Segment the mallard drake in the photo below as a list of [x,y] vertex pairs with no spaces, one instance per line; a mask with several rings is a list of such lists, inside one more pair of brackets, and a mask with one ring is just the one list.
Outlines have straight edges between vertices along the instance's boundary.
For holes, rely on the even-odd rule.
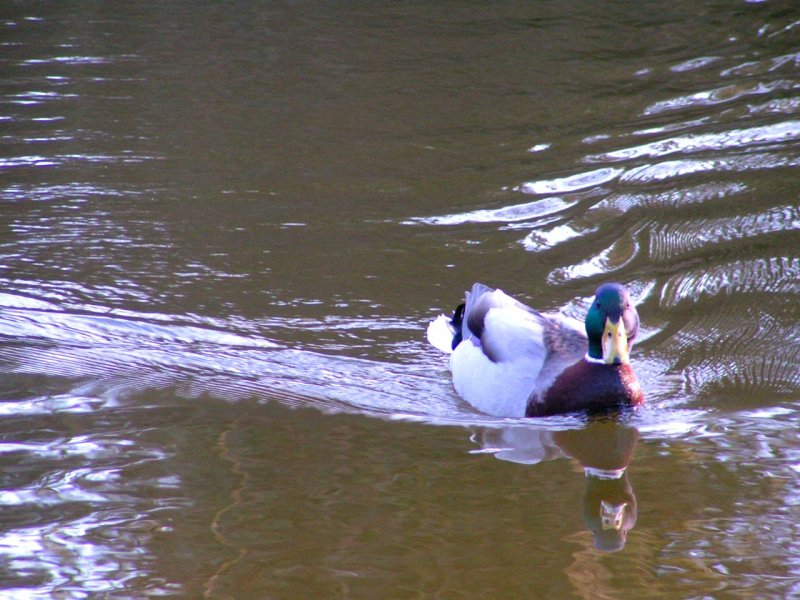
[[451,354],[450,363],[454,386],[458,394],[477,409],[488,414],[507,417],[544,416],[582,410],[599,410],[621,405],[637,405],[643,403],[643,392],[629,361],[629,354],[639,329],[638,314],[625,287],[615,282],[598,287],[584,324],[560,314],[543,314],[523,304],[499,290],[477,283],[466,294],[466,301],[456,309],[452,317],[441,315],[428,326],[427,339],[436,347]]

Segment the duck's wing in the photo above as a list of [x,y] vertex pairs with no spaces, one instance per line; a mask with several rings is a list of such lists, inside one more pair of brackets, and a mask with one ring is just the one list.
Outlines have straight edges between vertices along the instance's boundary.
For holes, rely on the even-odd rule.
[[548,349],[546,341],[547,317],[514,299],[498,289],[494,290],[482,284],[476,283],[468,294],[462,326],[462,336],[465,341],[471,337],[478,342],[483,352],[489,360],[496,363],[515,360],[522,358],[542,364],[546,361]]
[[524,417],[530,399],[537,397],[543,383],[550,382],[565,368],[579,359],[585,353],[587,344],[583,325],[565,316],[540,313],[498,290],[476,283],[467,294],[460,331],[456,331],[455,324],[452,320],[453,329],[462,338],[453,351],[450,362],[455,389],[465,400],[482,412],[499,416]]
[[560,314],[547,314],[542,316],[544,320],[544,339],[548,352],[549,361],[558,361],[572,364],[584,356],[588,348],[588,341],[584,324]]
[[[467,291],[465,295],[465,306],[464,313],[462,317],[462,339],[468,339],[473,333],[469,326],[469,320],[477,317],[472,316],[477,313],[476,306],[484,302],[486,296],[492,294],[495,290],[481,283],[475,283],[470,291]],[[476,327],[480,328],[480,323],[475,323]],[[480,310],[485,312],[485,308]]]
[[537,374],[535,384],[528,399],[528,403],[539,404],[543,396],[563,371],[581,360],[588,350],[588,342],[584,325],[576,320],[560,315],[546,315],[546,326],[544,332],[545,345],[547,349],[546,360]]
[[454,386],[459,395],[480,411],[497,416],[524,417],[529,398],[534,390],[538,375],[547,361],[546,328],[546,317],[512,298],[500,290],[495,290],[477,283],[468,294],[462,322],[462,340],[454,350],[450,362]]

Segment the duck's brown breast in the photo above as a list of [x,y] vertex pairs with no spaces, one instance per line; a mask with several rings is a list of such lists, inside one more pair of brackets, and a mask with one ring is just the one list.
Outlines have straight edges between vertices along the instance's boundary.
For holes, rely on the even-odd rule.
[[561,373],[547,390],[529,401],[526,411],[526,416],[545,416],[583,410],[600,410],[622,405],[632,406],[642,404],[644,400],[642,389],[630,364],[611,365],[592,363],[582,359]]

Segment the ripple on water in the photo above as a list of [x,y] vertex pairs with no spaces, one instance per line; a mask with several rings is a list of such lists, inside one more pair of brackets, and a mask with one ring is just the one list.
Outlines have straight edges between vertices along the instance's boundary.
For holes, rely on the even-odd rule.
[[791,90],[795,87],[794,82],[789,80],[779,80],[768,82],[744,83],[732,84],[701,92],[657,102],[648,107],[644,111],[645,116],[652,116],[671,111],[701,107],[705,107],[729,103],[743,98]]
[[704,68],[713,64],[722,59],[718,56],[704,56],[700,57],[694,58],[672,66],[670,70],[674,72],[681,72],[692,71]]
[[[729,590],[733,596],[742,593],[749,597],[788,598],[796,596],[800,586],[798,582],[797,508],[800,504],[800,485],[794,468],[800,458],[796,435],[786,435],[797,428],[797,412],[778,409],[764,412],[742,411],[718,418],[725,435],[685,438],[685,442],[692,450],[693,482],[708,476],[717,485],[705,486],[693,501],[702,503],[689,520],[683,520],[679,527],[666,532],[669,542],[662,547],[658,561],[659,574],[681,573],[672,583],[684,587],[688,594],[706,593],[714,597]],[[726,488],[718,483],[726,478],[739,482],[736,495],[727,497],[714,491]],[[700,570],[692,569],[690,564],[702,565]]]
[[586,218],[596,222],[621,215],[634,208],[653,209],[660,209],[670,212],[692,205],[702,205],[707,206],[726,199],[747,189],[742,183],[723,183],[709,182],[697,185],[678,187],[664,191],[656,192],[630,192],[612,195],[598,203],[586,214]]
[[[796,537],[795,520],[788,509],[762,511],[764,507],[750,501],[740,503],[735,516],[718,516],[710,513],[686,522],[679,533],[667,533],[668,541],[660,552],[656,573],[662,577],[680,573],[680,577],[671,587],[670,592],[675,593],[675,587],[684,589],[688,595],[700,594],[702,598],[728,594],[725,590],[736,596],[784,598],[795,596],[800,587],[791,583],[797,579],[796,567],[786,561],[787,548],[791,548]],[[764,488],[763,492],[777,495],[783,492]],[[688,564],[701,565],[701,570],[691,569]]]
[[66,154],[44,155],[29,155],[10,157],[0,159],[0,170],[27,167],[64,167],[88,164],[136,164],[160,159],[160,157],[154,155],[123,152],[118,154]]
[[621,233],[613,243],[590,258],[576,264],[554,269],[548,276],[548,283],[563,283],[567,281],[601,275],[610,275],[628,265],[641,254],[639,237],[642,230],[642,225],[635,228]]
[[767,210],[757,214],[743,215],[712,219],[699,219],[675,223],[653,224],[650,230],[650,256],[652,260],[663,262],[682,255],[726,243],[735,242],[773,233],[800,230],[800,209],[796,206],[783,206]]
[[547,229],[537,229],[531,232],[523,238],[520,242],[526,250],[533,251],[541,251],[549,249],[575,238],[582,238],[587,236],[596,231],[597,227],[589,227],[583,228],[576,224],[561,224]]
[[[111,57],[107,56],[73,55],[57,56],[44,58],[28,59],[21,62],[20,65],[26,67],[45,65],[106,65],[111,63],[115,60]],[[127,55],[128,59],[135,55]]]
[[750,77],[758,75],[766,75],[776,71],[784,67],[794,68],[800,64],[800,52],[796,52],[756,61],[749,61],[721,71],[720,75],[725,78],[730,77]]
[[646,164],[630,169],[621,178],[622,182],[628,184],[645,184],[705,173],[718,172],[740,172],[756,170],[768,170],[782,168],[790,168],[800,166],[800,157],[782,155],[774,153],[758,154],[730,157],[716,157],[705,159],[687,159],[664,161],[653,164]]
[[[31,593],[51,598],[54,589],[77,589],[104,593],[125,590],[127,581],[143,571],[139,567],[130,571],[119,566],[126,561],[133,561],[145,568],[149,557],[145,549],[158,525],[156,519],[146,526],[148,512],[184,508],[186,503],[177,496],[178,483],[151,479],[166,456],[165,451],[122,436],[119,429],[105,435],[97,431],[73,436],[57,433],[65,424],[59,423],[37,434],[38,441],[0,443],[4,464],[4,489],[0,494],[0,505],[6,518],[0,530],[0,558],[12,568],[13,578],[3,580],[6,591],[17,582]],[[22,413],[8,416],[4,422],[4,439],[15,435],[14,426],[25,428],[27,416]],[[92,429],[94,416],[81,415],[62,419],[79,418],[70,425]],[[138,494],[137,486],[147,486],[148,494]]]
[[[768,316],[749,314],[747,318],[759,318],[756,323],[741,325],[742,310],[714,320],[690,321],[680,333],[675,336],[670,345],[679,363],[689,361],[681,370],[688,394],[694,398],[711,396],[727,408],[735,405],[729,395],[735,394],[735,402],[747,402],[757,405],[777,402],[776,394],[790,395],[800,387],[800,373],[797,368],[800,358],[800,341],[796,328],[773,321]],[[734,325],[739,326],[735,335],[718,336],[719,327],[730,328]],[[776,344],[776,339],[782,340],[780,344]]]
[[[697,270],[671,277],[662,289],[661,305],[673,308],[674,322],[680,319],[674,308],[689,316],[679,329],[664,345],[664,351],[675,357],[676,367],[683,373],[688,393],[693,396],[712,394],[721,399],[734,390],[740,402],[747,398],[751,401],[774,401],[773,394],[795,393],[800,386],[800,330],[790,311],[781,310],[781,306],[791,306],[800,290],[800,259],[774,258],[732,262],[705,270]],[[713,309],[708,308],[709,301],[713,303]]]
[[565,194],[596,187],[610,182],[614,180],[621,174],[623,170],[618,168],[605,167],[591,171],[579,173],[565,177],[555,179],[526,182],[520,186],[521,191],[530,194]]
[[403,224],[456,225],[471,223],[491,223],[495,222],[508,223],[531,220],[549,216],[563,211],[575,205],[578,200],[567,200],[556,196],[530,202],[522,203],[495,209],[485,209],[461,213],[430,217],[418,217],[407,220]]
[[800,121],[782,121],[774,124],[729,130],[717,133],[693,133],[600,154],[590,155],[585,158],[585,162],[615,162],[646,158],[656,158],[681,153],[716,152],[735,149],[740,150],[761,145],[783,143],[800,139]]
[[31,185],[11,184],[0,190],[0,200],[8,202],[20,202],[28,200],[36,202],[77,202],[82,203],[89,199],[120,198],[140,198],[146,193],[140,189],[122,189],[118,187],[100,186],[95,183],[83,182],[73,182],[66,184],[49,184]]
[[689,270],[672,276],[663,286],[660,301],[663,307],[674,307],[684,302],[696,302],[700,299],[722,295],[752,293],[797,295],[800,291],[800,259],[792,257],[773,257],[734,261],[702,269]]
[[66,100],[71,100],[79,97],[77,94],[69,93],[64,94],[53,91],[40,91],[31,90],[5,96],[7,102],[11,104],[28,105],[38,105],[52,102],[56,102]]
[[754,116],[763,115],[770,115],[774,114],[785,115],[800,113],[800,98],[794,97],[789,98],[780,98],[772,99],[764,103],[755,105],[749,105],[748,110],[749,114]]
[[[703,204],[727,198],[746,189],[741,183],[704,183],[698,185],[672,189],[661,192],[618,193],[609,195],[583,213],[566,222],[550,227],[539,227],[534,229],[520,241],[526,250],[540,252],[572,240],[584,242],[601,230],[602,225],[611,221],[637,207],[645,209],[656,208],[674,210],[690,204]],[[604,260],[598,257],[596,262],[602,264]]]
[[404,222],[404,224],[457,225],[468,223],[513,223],[523,221],[535,221],[561,213],[573,207],[586,197],[586,190],[595,190],[604,184],[614,181],[624,170],[619,168],[602,168],[587,172],[579,173],[561,178],[539,180],[523,183],[514,189],[530,195],[542,195],[547,197],[535,201],[516,204],[495,209],[483,209],[469,212],[430,217],[415,217]]

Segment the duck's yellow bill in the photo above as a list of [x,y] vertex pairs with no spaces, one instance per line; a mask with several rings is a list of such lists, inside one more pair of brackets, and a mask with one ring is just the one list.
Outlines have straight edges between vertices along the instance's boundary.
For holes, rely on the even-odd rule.
[[603,358],[606,364],[627,364],[629,360],[627,336],[623,319],[621,317],[616,324],[607,318],[602,340]]
[[602,500],[600,511],[602,530],[614,530],[619,531],[623,525],[624,515],[624,511],[627,506],[627,503],[615,504]]

